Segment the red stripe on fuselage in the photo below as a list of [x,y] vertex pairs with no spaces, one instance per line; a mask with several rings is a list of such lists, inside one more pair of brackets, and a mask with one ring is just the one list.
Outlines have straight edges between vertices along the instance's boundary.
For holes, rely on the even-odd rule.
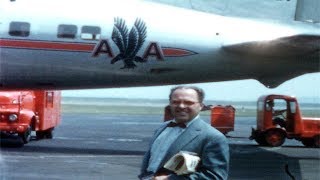
[[184,49],[174,48],[162,48],[163,54],[166,57],[176,57],[187,56],[197,54],[197,53]]
[[19,40],[1,39],[0,42],[0,47],[17,48],[36,49],[55,50],[75,51],[81,51],[88,52],[92,52],[95,46],[95,44],[76,43],[62,42],[41,41]]
[[[0,47],[10,48],[29,49],[42,50],[63,51],[74,51],[87,52],[91,52],[93,51],[96,44],[90,43],[83,43],[65,42],[45,41],[27,40],[9,39],[0,39]],[[198,53],[191,51],[184,49],[175,48],[167,47],[163,47],[162,50],[164,57],[179,57],[193,55]]]

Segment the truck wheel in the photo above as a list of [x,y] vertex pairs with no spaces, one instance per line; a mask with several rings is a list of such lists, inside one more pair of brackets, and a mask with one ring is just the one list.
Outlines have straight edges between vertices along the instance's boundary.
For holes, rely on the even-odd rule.
[[51,128],[45,131],[45,137],[48,139],[52,139],[53,137],[53,128]]
[[320,148],[320,135],[316,135],[314,138],[314,147],[319,148]]
[[26,131],[24,133],[20,133],[18,134],[22,139],[24,144],[27,144],[31,139],[31,127],[28,127]]
[[52,139],[53,137],[53,129],[55,128],[50,128],[50,129],[42,131],[38,131],[36,132],[36,136],[38,140],[42,139],[46,139],[44,138],[48,139]]
[[43,131],[36,131],[36,139],[39,140],[44,138],[44,136],[45,136]]
[[264,146],[268,145],[265,138],[264,134],[260,134],[256,136],[258,137],[255,138],[255,140],[260,146]]
[[306,139],[301,139],[302,144],[307,147],[313,147],[314,145],[314,139],[312,138],[304,138]]
[[265,139],[267,143],[267,145],[274,147],[277,147],[282,145],[285,141],[285,135],[283,131],[278,129],[270,129],[272,130],[268,130],[265,135]]

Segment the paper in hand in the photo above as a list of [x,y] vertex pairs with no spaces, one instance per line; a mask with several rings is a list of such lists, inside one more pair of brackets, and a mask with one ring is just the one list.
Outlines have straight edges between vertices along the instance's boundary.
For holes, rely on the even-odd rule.
[[164,168],[165,168],[174,172],[178,175],[189,174],[196,171],[197,165],[198,165],[200,161],[200,157],[198,157],[196,153],[185,151],[181,151],[175,155],[171,158],[169,160],[166,164],[165,162]]

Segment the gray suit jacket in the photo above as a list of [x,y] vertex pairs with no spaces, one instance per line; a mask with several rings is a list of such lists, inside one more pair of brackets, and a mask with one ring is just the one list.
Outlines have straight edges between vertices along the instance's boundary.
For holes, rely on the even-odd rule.
[[[229,167],[229,146],[226,138],[224,135],[204,121],[198,118],[179,136],[171,146],[165,156],[161,163],[161,167],[173,156],[181,151],[187,151],[197,153],[201,159],[200,163],[197,169],[197,172],[182,176],[178,176],[174,174],[170,175],[170,179],[208,179],[212,180],[217,179],[227,179]],[[142,164],[140,178],[148,174],[147,169],[149,161],[150,155],[150,150],[153,143],[162,131],[166,128],[166,123],[156,131],[149,148],[144,157]]]

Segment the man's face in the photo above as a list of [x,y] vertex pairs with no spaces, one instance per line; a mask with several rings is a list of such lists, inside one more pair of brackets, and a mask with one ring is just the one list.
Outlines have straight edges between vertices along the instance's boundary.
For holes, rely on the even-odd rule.
[[191,120],[198,115],[201,110],[203,106],[203,104],[199,102],[198,95],[196,91],[192,89],[176,89],[172,94],[170,102],[171,111],[177,122],[178,123],[183,123],[187,122]]

